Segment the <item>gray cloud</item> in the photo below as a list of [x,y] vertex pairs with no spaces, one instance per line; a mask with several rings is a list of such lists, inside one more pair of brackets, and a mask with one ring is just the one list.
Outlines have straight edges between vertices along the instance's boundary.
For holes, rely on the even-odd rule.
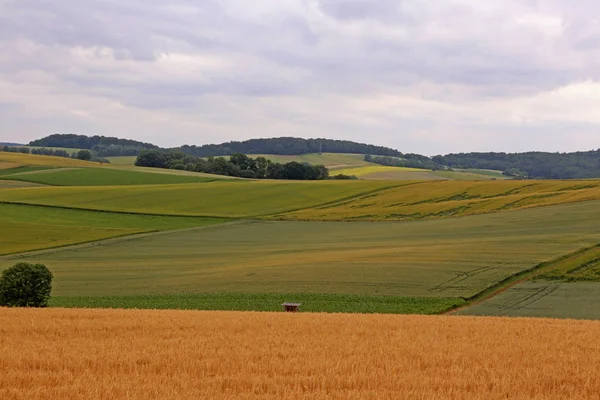
[[[88,134],[102,133],[154,141],[167,145],[283,135],[326,136],[373,142],[425,153],[466,150],[533,150],[545,133],[556,150],[563,146],[598,147],[600,140],[597,112],[588,105],[600,99],[600,4],[592,0],[583,0],[574,5],[561,0],[535,1],[503,0],[489,3],[476,0],[285,0],[224,0],[124,1],[86,0],[78,1],[0,0],[0,104],[15,105],[0,108],[4,123],[0,130],[0,140],[14,139],[17,131],[25,140],[73,128]],[[161,137],[162,128],[170,132]]]

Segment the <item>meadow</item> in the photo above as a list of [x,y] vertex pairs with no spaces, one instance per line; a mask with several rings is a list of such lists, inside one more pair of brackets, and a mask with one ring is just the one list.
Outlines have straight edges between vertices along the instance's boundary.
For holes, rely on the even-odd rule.
[[427,316],[361,315],[335,314],[113,310],[0,309],[0,398],[8,400],[27,399],[164,399],[233,398],[256,399],[492,399],[520,398],[541,399],[574,399],[595,398],[600,382],[599,322],[588,321]]

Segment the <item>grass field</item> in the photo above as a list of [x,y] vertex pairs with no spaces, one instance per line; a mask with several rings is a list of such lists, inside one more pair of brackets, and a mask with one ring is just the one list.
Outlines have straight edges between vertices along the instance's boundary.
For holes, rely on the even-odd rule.
[[459,311],[459,315],[494,316],[531,317],[596,319],[600,319],[600,309],[598,305],[600,301],[600,284],[596,283],[576,282],[566,282],[538,280],[521,283],[483,302]]
[[167,217],[140,215],[134,215],[74,210],[21,205],[0,204],[0,254],[7,254],[62,246],[143,232],[176,229],[210,225],[222,221],[189,217]]
[[596,397],[600,381],[599,322],[538,319],[517,319],[423,316],[312,314],[174,311],[0,309],[0,398],[7,400],[70,399],[129,399],[133,400],[221,398],[226,399],[499,399],[590,399]]
[[194,183],[215,181],[219,180],[219,176],[214,175],[210,178],[205,176],[184,176],[150,173],[131,170],[120,170],[104,168],[57,168],[36,173],[0,175],[0,179],[20,180],[24,181],[56,186],[103,186],[126,185],[144,185]]
[[335,171],[334,174],[343,174],[345,175],[356,176],[360,178],[366,178],[373,175],[382,174],[386,174],[398,172],[404,173],[405,172],[422,172],[425,170],[421,169],[411,168],[393,167],[377,165],[371,165],[369,166],[360,167],[346,168],[340,169]]
[[307,182],[271,181],[224,181],[197,184],[163,185],[142,185],[122,187],[53,187],[7,190],[0,192],[0,201],[87,209],[158,214],[234,217],[249,217],[295,210],[349,198],[399,184],[382,182],[355,182],[329,181]]
[[317,207],[304,209],[278,216],[284,219],[313,220],[397,220],[460,216],[566,203],[600,199],[600,181],[485,181],[479,182],[442,181],[438,182],[419,182],[381,191],[349,200]]
[[11,179],[10,176],[18,174],[34,172],[49,170],[54,170],[59,168],[48,167],[42,166],[22,166],[18,164],[14,164],[18,166],[8,169],[0,169],[0,179]]
[[137,156],[117,156],[115,157],[107,157],[111,164],[118,165],[129,165],[133,166],[134,165],[137,158]]
[[[532,267],[539,263],[599,242],[600,214],[596,213],[598,201],[576,204],[450,219],[406,222],[356,223],[252,222],[210,227],[203,230],[165,233],[157,236],[119,240],[105,245],[62,250],[40,255],[20,257],[19,261],[44,262],[55,274],[54,294],[58,297],[105,296],[133,296],[190,293],[319,293],[455,299],[472,296],[512,274]],[[13,265],[15,258],[5,257],[0,261],[0,269]]]

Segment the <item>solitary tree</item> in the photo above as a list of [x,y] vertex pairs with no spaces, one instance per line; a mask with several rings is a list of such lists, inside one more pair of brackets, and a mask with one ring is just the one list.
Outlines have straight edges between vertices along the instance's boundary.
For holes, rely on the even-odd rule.
[[88,150],[79,150],[77,154],[77,158],[81,160],[85,160],[87,161],[91,160],[92,156],[91,152]]
[[50,298],[53,276],[46,266],[42,264],[19,263],[4,271],[0,277],[0,306],[17,307],[46,307]]

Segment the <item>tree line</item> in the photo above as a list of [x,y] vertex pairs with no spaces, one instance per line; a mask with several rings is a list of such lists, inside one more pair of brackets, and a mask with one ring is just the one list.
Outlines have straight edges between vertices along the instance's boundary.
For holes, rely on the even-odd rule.
[[316,153],[339,153],[372,154],[392,156],[401,156],[400,152],[390,148],[342,140],[322,139],[306,139],[290,137],[282,137],[278,138],[254,139],[243,141],[233,141],[221,144],[212,144],[200,146],[193,146],[185,145],[179,149],[185,153],[200,157],[217,156],[224,156],[237,153],[250,154],[298,155]]
[[366,154],[363,159],[367,162],[375,163],[380,165],[398,167],[414,168],[434,170],[446,169],[427,157],[415,154],[403,154],[402,158],[387,156],[377,156]]
[[159,147],[150,143],[146,143],[128,139],[122,139],[114,137],[96,136],[89,137],[84,135],[66,134],[54,134],[44,138],[30,142],[28,146],[47,147],[56,147],[82,149],[90,150],[99,157],[130,156],[137,156],[142,150],[153,149],[159,149]]
[[0,149],[5,152],[40,155],[54,156],[68,158],[105,163],[111,163],[108,159],[101,157],[89,150],[81,150],[70,153],[66,150],[62,149],[36,148],[7,146],[4,146]]
[[443,156],[435,156],[431,159],[437,163],[451,168],[478,169],[490,169],[503,171],[505,175],[528,178],[560,179],[577,179],[596,178],[600,177],[600,149],[595,151],[567,153],[529,152],[523,153],[469,153],[451,154]]
[[[227,159],[223,157],[209,157],[205,159],[187,154],[181,151],[145,150],[140,153],[135,162],[136,166],[182,170],[253,179],[277,179],[300,180],[320,180],[329,179],[329,170],[323,165],[311,165],[307,163],[289,162],[284,164],[271,161],[263,157],[252,158],[244,154],[238,153],[233,154]],[[343,176],[336,179],[348,179]]]

